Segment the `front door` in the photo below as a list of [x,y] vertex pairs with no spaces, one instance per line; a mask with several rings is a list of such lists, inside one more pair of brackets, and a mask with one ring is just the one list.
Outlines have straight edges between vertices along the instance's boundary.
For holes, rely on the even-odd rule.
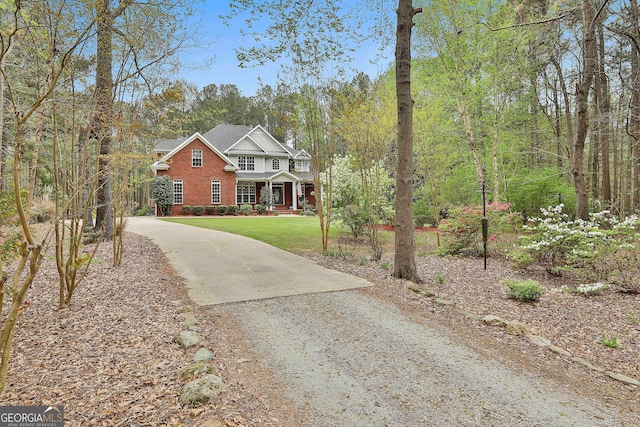
[[284,205],[284,184],[272,184],[272,189],[273,201],[274,205]]

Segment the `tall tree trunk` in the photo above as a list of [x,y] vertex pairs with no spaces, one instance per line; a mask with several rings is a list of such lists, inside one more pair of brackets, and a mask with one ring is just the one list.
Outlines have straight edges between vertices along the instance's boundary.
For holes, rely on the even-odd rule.
[[500,112],[499,103],[498,73],[499,67],[499,54],[497,44],[497,42],[494,42],[495,54],[493,90],[494,111],[493,124],[492,162],[493,176],[493,196],[494,202],[499,202],[499,174],[498,161],[499,127],[499,116]]
[[397,32],[395,58],[396,62],[396,80],[398,123],[398,147],[395,204],[396,216],[394,277],[409,280],[417,283],[421,281],[417,273],[414,252],[412,209],[413,185],[412,179],[413,175],[413,101],[411,91],[411,33],[413,25],[413,16],[423,10],[413,8],[412,0],[399,0],[397,11]]
[[630,63],[631,61],[631,99],[629,131],[631,137],[632,155],[632,169],[633,173],[632,184],[632,202],[631,211],[636,212],[640,207],[640,62],[640,56],[637,43],[640,42],[640,31],[639,16],[637,0],[631,0],[630,3],[632,27],[631,32],[632,33]]
[[[8,145],[8,139],[5,132],[4,120],[5,102],[5,86],[4,73],[0,71],[0,191],[4,191],[7,190],[7,175],[6,164]],[[0,67],[4,72],[4,55],[0,60]],[[7,50],[8,55],[9,50]]]
[[553,124],[556,141],[556,166],[559,173],[561,177],[564,176],[563,163],[563,147],[562,143],[561,110],[558,94],[557,82],[554,82],[553,89],[554,115],[554,119]]
[[473,163],[475,167],[478,181],[478,185],[486,181],[485,170],[480,159],[478,152],[477,143],[468,111],[466,96],[463,91],[460,104],[458,107],[458,112],[461,117],[467,138],[468,143],[471,151]]
[[99,146],[96,199],[96,219],[94,229],[103,231],[103,240],[109,240],[113,239],[113,218],[112,214],[113,196],[113,182],[110,169],[110,162],[113,122],[112,121],[113,102],[112,59],[112,43],[114,16],[111,11],[109,0],[96,0],[97,32],[96,82],[95,93],[95,110],[92,122],[92,134],[97,138]]
[[605,208],[609,209],[612,203],[610,169],[610,158],[609,154],[610,146],[610,104],[608,83],[608,79],[604,69],[605,59],[605,47],[602,21],[599,21],[598,27],[599,49],[599,61],[598,76],[599,86],[598,99],[600,139],[601,153],[602,195],[605,204]]
[[576,197],[576,213],[579,218],[586,220],[589,214],[587,188],[584,173],[584,149],[589,126],[589,108],[588,99],[594,76],[596,61],[596,45],[594,19],[595,14],[592,0],[582,0],[583,22],[583,72],[577,90],[577,114],[578,118],[577,129],[572,149],[572,172]]
[[564,77],[562,68],[560,63],[553,53],[550,51],[550,59],[553,64],[557,74],[558,78],[558,82],[560,85],[560,89],[562,93],[564,104],[565,121],[567,130],[567,135],[568,147],[572,147],[574,139],[573,118],[570,99],[571,99],[567,89],[566,84]]

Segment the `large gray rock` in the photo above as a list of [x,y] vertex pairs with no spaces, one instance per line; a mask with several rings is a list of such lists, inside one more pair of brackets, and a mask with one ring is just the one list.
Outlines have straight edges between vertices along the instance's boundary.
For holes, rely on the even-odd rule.
[[209,349],[205,348],[199,348],[201,349],[197,350],[193,357],[193,361],[196,362],[204,362],[212,360],[214,355],[213,354]]
[[188,383],[183,386],[180,396],[180,402],[185,405],[192,406],[207,402],[212,398],[216,396],[226,388],[224,383],[220,377],[212,374],[209,374]]
[[192,331],[182,331],[172,340],[177,343],[182,347],[186,349],[195,345],[199,344],[201,340],[199,336],[196,332]]
[[209,364],[205,362],[195,362],[178,371],[178,377],[185,380],[197,377],[203,374],[208,374],[214,372],[214,368]]
[[189,327],[198,325],[198,323],[197,319],[193,316],[187,316],[182,323],[182,326],[189,328]]

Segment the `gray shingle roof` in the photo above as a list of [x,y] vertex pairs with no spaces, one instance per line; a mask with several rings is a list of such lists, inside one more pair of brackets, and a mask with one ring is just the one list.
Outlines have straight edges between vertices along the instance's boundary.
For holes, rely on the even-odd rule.
[[163,152],[169,152],[178,146],[188,138],[186,137],[176,139],[169,139],[157,140],[154,147],[154,151]]
[[243,125],[236,125],[222,124],[217,126],[203,135],[204,138],[222,152],[224,152],[244,136],[252,129]]

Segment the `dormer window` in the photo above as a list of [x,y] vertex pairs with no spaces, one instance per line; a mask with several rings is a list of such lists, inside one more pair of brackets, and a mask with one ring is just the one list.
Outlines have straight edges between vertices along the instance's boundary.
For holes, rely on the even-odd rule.
[[309,167],[309,161],[307,160],[296,160],[295,163],[295,167],[296,171],[303,172],[307,172],[310,170]]
[[198,149],[194,149],[193,151],[192,149],[192,167],[202,167],[203,154],[202,150]]
[[275,158],[272,161],[272,168],[275,172],[275,170],[280,170],[280,164],[279,159]]

